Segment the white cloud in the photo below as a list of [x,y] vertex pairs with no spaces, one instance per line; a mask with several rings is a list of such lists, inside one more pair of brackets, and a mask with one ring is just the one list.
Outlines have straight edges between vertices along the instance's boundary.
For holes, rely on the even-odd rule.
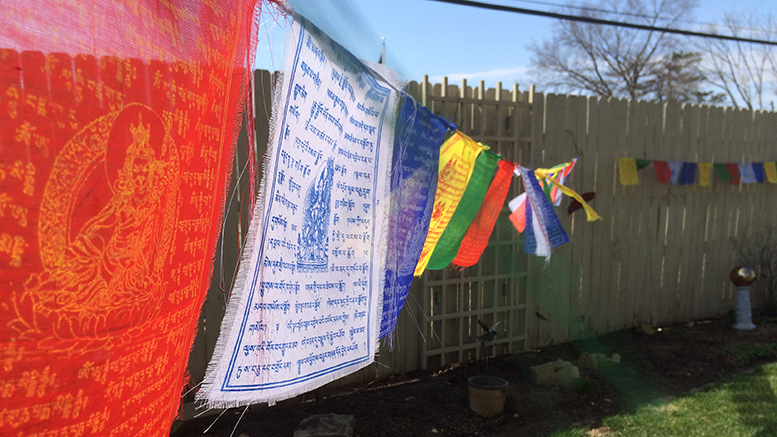
[[459,82],[463,79],[467,79],[469,81],[478,81],[483,80],[488,82],[492,82],[500,81],[509,83],[516,82],[519,77],[529,72],[529,67],[520,67],[503,69],[496,69],[484,71],[468,73],[451,73],[446,75],[432,76],[428,79],[433,83],[440,83],[443,76],[447,76],[449,83],[455,83]]

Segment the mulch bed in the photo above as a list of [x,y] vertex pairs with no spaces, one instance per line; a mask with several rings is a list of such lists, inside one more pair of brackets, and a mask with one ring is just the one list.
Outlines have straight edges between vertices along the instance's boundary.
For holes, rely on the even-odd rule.
[[[777,322],[754,317],[758,328],[753,331],[736,331],[731,328],[733,318],[728,317],[666,327],[650,336],[640,329],[625,330],[599,337],[481,361],[332,389],[322,388],[318,392],[282,402],[271,408],[262,405],[250,406],[238,423],[244,408],[229,410],[214,423],[215,416],[203,417],[175,425],[173,437],[203,436],[212,437],[247,436],[292,436],[299,422],[309,415],[326,413],[349,414],[356,417],[355,436],[545,436],[555,430],[581,426],[597,428],[603,418],[687,393],[775,359],[771,357],[753,357],[749,364],[740,363],[727,353],[736,343],[767,344],[777,342]],[[557,359],[575,362],[582,352],[619,353],[623,362],[607,370],[597,371],[581,369],[582,377],[591,382],[575,390],[557,387],[541,387],[530,382],[530,367]],[[510,381],[504,413],[486,420],[468,408],[467,379],[475,375],[493,375]]]

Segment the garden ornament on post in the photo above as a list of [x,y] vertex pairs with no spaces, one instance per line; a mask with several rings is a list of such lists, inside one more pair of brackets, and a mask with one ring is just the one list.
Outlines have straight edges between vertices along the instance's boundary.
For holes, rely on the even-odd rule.
[[476,338],[480,341],[481,346],[485,346],[496,339],[496,337],[504,337],[500,334],[494,329],[499,325],[500,322],[495,323],[493,326],[489,327],[484,323],[478,319],[478,323],[480,326],[486,333]]
[[743,266],[735,268],[731,273],[730,276],[731,281],[737,288],[737,297],[736,322],[733,326],[734,329],[741,330],[750,330],[755,329],[755,325],[752,323],[752,319],[750,297],[750,285],[755,281],[755,273],[752,267]]

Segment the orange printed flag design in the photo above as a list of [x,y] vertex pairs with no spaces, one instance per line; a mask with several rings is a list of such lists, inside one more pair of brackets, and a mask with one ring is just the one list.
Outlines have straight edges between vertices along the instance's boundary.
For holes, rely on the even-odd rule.
[[476,158],[483,149],[483,146],[457,130],[443,145],[440,151],[440,160],[437,189],[428,234],[414,273],[415,276],[420,276],[425,269],[440,237],[446,228],[458,205],[470,179]]
[[226,193],[226,172],[230,167],[239,119],[252,117],[247,101],[258,15],[256,1],[78,1],[0,0],[0,197],[0,361],[0,381],[6,401],[0,414],[0,435],[42,436],[46,435],[167,436],[179,408],[187,362],[202,302],[209,287],[213,257]]

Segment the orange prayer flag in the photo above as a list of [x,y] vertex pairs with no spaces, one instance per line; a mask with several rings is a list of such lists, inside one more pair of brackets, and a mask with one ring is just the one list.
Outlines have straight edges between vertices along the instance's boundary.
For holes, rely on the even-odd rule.
[[[6,398],[0,423],[0,435],[113,435],[168,436],[181,401],[189,353],[210,279],[226,196],[228,175],[242,118],[253,120],[249,81],[256,47],[258,16],[257,0],[165,1],[0,0],[0,166],[0,205],[7,201],[14,212],[0,215],[0,342],[4,365],[0,367],[0,382]],[[254,144],[250,125],[248,144]]]
[[487,244],[499,214],[504,204],[513,176],[515,165],[506,161],[499,161],[499,167],[480,208],[476,216],[467,230],[453,263],[455,265],[466,267],[476,264]]

